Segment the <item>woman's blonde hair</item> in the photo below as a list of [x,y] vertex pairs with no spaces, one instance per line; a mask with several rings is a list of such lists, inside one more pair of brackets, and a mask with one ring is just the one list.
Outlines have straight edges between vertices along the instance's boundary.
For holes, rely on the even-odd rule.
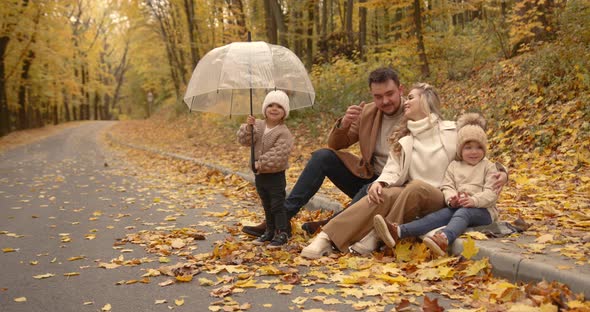
[[[437,92],[434,87],[427,83],[415,83],[410,90],[420,90],[419,96],[420,94],[419,102],[422,109],[429,116],[434,113],[440,120],[442,118],[440,108],[440,99]],[[399,154],[401,151],[401,145],[397,144],[402,137],[407,136],[410,132],[407,126],[408,119],[404,116],[402,120],[393,130],[389,140],[389,142],[395,154]]]

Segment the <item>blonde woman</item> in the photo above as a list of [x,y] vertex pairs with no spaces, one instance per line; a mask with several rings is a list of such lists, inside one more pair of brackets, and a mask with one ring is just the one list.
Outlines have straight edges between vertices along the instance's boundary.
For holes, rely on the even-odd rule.
[[[381,215],[391,223],[405,223],[424,216],[445,207],[444,196],[440,189],[447,167],[456,157],[457,130],[455,122],[442,120],[440,112],[440,99],[435,89],[430,84],[420,83],[413,86],[404,104],[404,121],[392,132],[390,154],[382,173],[370,187],[367,196],[345,210],[330,221],[308,246],[302,250],[301,255],[306,258],[315,259],[332,252],[332,246],[343,252],[351,251],[361,254],[369,254],[378,247],[379,239],[373,228],[374,215]],[[497,176],[497,190],[506,183],[507,177],[505,173]]]

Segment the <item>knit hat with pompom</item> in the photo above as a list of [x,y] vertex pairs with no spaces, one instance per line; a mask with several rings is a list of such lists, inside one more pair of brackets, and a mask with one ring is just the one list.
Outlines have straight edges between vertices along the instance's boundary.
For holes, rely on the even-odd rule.
[[289,99],[288,95],[284,92],[280,90],[276,90],[274,91],[270,91],[266,96],[263,103],[262,110],[262,114],[266,117],[265,111],[268,106],[273,103],[280,105],[283,109],[285,113],[285,119],[288,117],[290,109],[289,103]]
[[460,116],[457,121],[458,134],[457,135],[457,159],[462,160],[461,153],[462,155],[462,150],[465,144],[470,141],[474,141],[480,144],[483,150],[485,155],[487,151],[487,136],[485,132],[487,124],[486,120],[478,113],[467,113]]

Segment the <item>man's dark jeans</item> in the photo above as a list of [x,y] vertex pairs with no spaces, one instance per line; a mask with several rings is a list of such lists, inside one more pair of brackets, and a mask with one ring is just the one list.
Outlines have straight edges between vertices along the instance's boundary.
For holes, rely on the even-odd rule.
[[285,201],[285,206],[287,213],[287,218],[290,219],[295,216],[304,205],[317,193],[326,177],[337,187],[352,199],[352,203],[357,201],[367,194],[368,185],[378,177],[376,176],[366,179],[360,178],[351,173],[341,160],[337,156],[333,150],[327,149],[319,149],[313,153],[311,158],[306,165],[289,195]]

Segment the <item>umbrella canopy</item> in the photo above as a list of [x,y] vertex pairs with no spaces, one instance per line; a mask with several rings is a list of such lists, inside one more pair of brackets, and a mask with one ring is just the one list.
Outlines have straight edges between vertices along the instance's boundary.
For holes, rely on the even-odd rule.
[[[184,99],[190,110],[210,112],[226,115],[246,115],[251,113],[250,102],[253,105],[253,113],[261,113],[262,102],[267,93],[272,90],[284,90],[289,96],[291,110],[314,105],[315,92],[305,68],[297,56],[286,47],[260,42],[236,42],[211,50],[200,60],[193,73],[187,88]],[[250,99],[250,90],[252,90],[252,103]]]

